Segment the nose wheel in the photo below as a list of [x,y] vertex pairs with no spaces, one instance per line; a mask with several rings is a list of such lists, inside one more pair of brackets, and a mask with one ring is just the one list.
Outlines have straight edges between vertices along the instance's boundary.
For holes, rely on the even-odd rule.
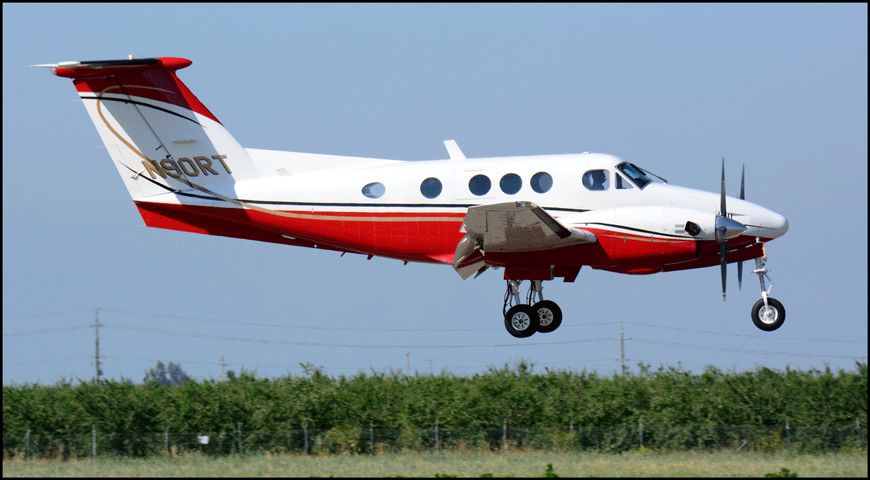
[[[764,331],[773,331],[781,327],[785,320],[786,316],[786,312],[784,307],[781,302],[774,298],[769,296],[773,283],[768,275],[771,269],[766,267],[766,256],[755,259],[756,269],[752,271],[759,276],[762,298],[754,304],[751,314],[752,320],[756,327]],[[769,287],[765,285],[765,278],[770,283]]]
[[521,303],[520,290],[521,281],[509,280],[506,288],[503,311],[506,330],[513,336],[519,338],[527,338],[536,332],[547,333],[554,331],[561,325],[562,317],[562,312],[560,308],[555,302],[543,299],[542,293],[543,285],[541,280],[532,280],[527,297],[526,303]]

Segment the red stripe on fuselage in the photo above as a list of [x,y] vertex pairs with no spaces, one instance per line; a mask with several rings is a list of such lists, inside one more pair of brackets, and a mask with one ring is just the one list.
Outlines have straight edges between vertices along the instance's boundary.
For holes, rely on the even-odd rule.
[[154,227],[283,243],[287,243],[282,235],[291,236],[308,246],[318,245],[337,250],[357,252],[421,262],[444,262],[452,259],[456,245],[463,235],[459,230],[465,214],[402,212],[337,212],[281,211],[276,213],[293,214],[293,218],[246,209],[169,204],[137,201],[137,206],[147,225]]
[[[146,224],[153,227],[294,245],[370,254],[413,261],[451,263],[456,246],[464,234],[459,231],[465,213],[433,212],[338,212],[283,210],[273,214],[247,209],[172,204],[136,201],[137,206]],[[533,252],[487,252],[485,256],[488,264],[521,268],[575,267],[582,265],[623,273],[647,273],[712,265],[706,252],[714,250],[718,259],[718,244],[714,242],[586,228],[598,236],[598,242]],[[741,248],[741,253],[732,259],[760,257],[760,247]],[[739,248],[755,241],[749,238],[739,237],[729,241],[729,249]]]

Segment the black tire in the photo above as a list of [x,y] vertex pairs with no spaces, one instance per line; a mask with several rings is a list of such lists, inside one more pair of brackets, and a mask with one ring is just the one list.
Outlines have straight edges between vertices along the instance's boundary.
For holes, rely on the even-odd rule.
[[535,327],[537,332],[548,333],[555,331],[561,325],[562,319],[562,312],[560,308],[555,302],[548,300],[543,300],[533,305],[531,309],[537,313]]
[[786,316],[786,312],[780,301],[768,296],[768,312],[761,311],[765,305],[763,299],[758,300],[753,306],[751,316],[756,327],[764,331],[773,331],[781,327],[785,320]]
[[524,304],[516,305],[510,308],[505,315],[505,327],[512,336],[519,338],[525,338],[533,335],[536,331],[536,324],[537,312],[533,310],[531,306]]

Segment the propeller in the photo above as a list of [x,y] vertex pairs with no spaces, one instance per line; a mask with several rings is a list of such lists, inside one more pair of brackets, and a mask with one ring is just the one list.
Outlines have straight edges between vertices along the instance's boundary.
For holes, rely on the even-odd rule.
[[[745,200],[745,165],[743,163],[741,173],[741,182],[739,198],[742,200]],[[742,261],[737,264],[738,280],[738,287],[742,292],[742,278],[743,268],[744,262]]]
[[[720,266],[723,301],[725,301],[726,297],[727,263],[727,240],[741,234],[747,227],[741,223],[734,220],[728,217],[726,205],[725,182],[724,158],[723,156],[721,171],[720,202],[720,210],[715,219],[715,237],[720,246]],[[738,273],[739,277],[742,277],[742,272],[739,268]],[[741,197],[743,189],[743,182],[741,182]]]

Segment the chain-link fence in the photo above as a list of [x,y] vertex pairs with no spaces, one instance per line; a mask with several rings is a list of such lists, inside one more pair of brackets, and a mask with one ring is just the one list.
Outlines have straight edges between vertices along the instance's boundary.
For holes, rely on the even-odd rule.
[[405,450],[426,451],[475,449],[509,451],[513,449],[578,451],[619,452],[644,448],[665,450],[726,449],[737,451],[829,451],[847,448],[867,449],[868,427],[857,421],[853,424],[813,426],[790,425],[770,426],[701,425],[646,425],[641,421],[631,424],[600,426],[570,425],[564,428],[531,428],[512,426],[507,423],[491,428],[459,428],[436,425],[430,428],[379,428],[372,425],[336,427],[326,430],[306,427],[277,431],[246,431],[241,424],[221,432],[174,432],[167,429],[161,432],[104,432],[96,426],[89,432],[73,433],[28,431],[21,435],[3,437],[4,459],[19,456],[30,458],[43,457],[61,458],[103,456],[131,456],[140,457],[198,452],[208,455],[222,455],[244,453],[290,453],[305,454],[340,453],[379,453]]

